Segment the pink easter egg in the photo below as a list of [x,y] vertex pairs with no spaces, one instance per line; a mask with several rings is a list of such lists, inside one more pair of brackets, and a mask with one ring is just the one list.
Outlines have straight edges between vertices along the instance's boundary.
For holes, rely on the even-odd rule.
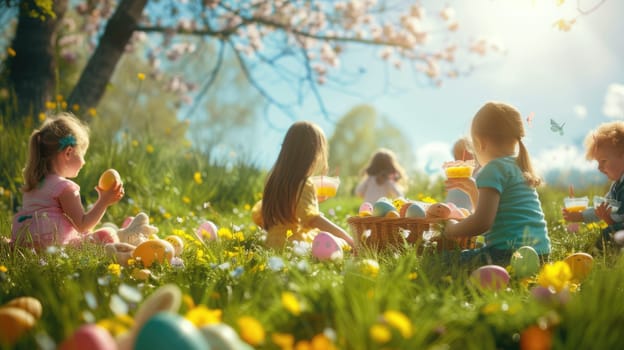
[[121,228],[127,228],[134,219],[134,216],[128,216],[123,222]]
[[218,234],[217,236],[218,229],[216,225],[211,221],[205,221],[199,226],[196,232],[197,236],[210,241],[219,239],[218,238]]
[[326,232],[319,232],[315,237],[312,243],[312,256],[313,256],[322,261],[329,260],[339,260],[343,258],[343,249],[334,236]]
[[94,324],[86,324],[81,326],[67,339],[59,347],[60,350],[77,350],[81,349],[100,350],[116,349],[117,345],[114,339],[108,331],[101,327]]
[[508,272],[503,267],[496,265],[486,265],[480,267],[471,273],[471,281],[483,289],[487,289],[491,290],[496,291],[500,290],[506,287],[509,281],[510,277]]
[[373,210],[373,206],[372,204],[368,202],[363,202],[365,203],[362,203],[359,209],[359,214],[363,216],[365,215],[369,216],[372,214]]

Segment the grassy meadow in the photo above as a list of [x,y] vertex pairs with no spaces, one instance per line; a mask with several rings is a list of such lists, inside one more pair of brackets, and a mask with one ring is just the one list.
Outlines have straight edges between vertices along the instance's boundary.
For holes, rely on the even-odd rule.
[[[97,323],[116,337],[128,330],[142,301],[162,285],[177,284],[185,297],[178,313],[199,326],[225,322],[255,349],[614,349],[624,343],[624,337],[618,330],[624,315],[624,261],[617,250],[593,251],[593,245],[599,231],[598,225],[581,225],[579,233],[569,233],[561,219],[561,203],[567,191],[550,184],[539,189],[554,248],[547,269],[528,279],[517,278],[512,271],[509,286],[497,292],[478,288],[468,280],[473,268],[448,263],[435,253],[419,254],[415,247],[380,253],[364,249],[356,256],[347,251],[341,261],[325,262],[315,260],[301,246],[278,253],[262,248],[263,233],[252,222],[250,208],[260,197],[265,173],[249,162],[230,164],[217,162],[188,146],[173,147],[169,141],[120,135],[116,143],[102,142],[95,132],[86,159],[87,163],[77,179],[86,205],[95,201],[97,193],[93,189],[101,172],[110,167],[118,170],[124,182],[127,197],[109,209],[103,221],[120,225],[126,217],[145,211],[161,237],[176,235],[184,240],[184,250],[177,264],[153,265],[147,278],[139,278],[140,263],[134,262],[126,267],[118,265],[100,246],[88,245],[80,249],[59,246],[38,254],[28,249],[11,250],[7,244],[0,244],[0,305],[20,296],[32,296],[41,301],[44,310],[40,320],[14,344],[3,344],[7,348],[29,349],[38,348],[51,349],[71,335],[83,323]],[[0,152],[0,236],[9,237],[13,211],[20,203],[21,169],[25,164],[27,137],[37,121],[27,121],[23,127],[1,125]],[[347,229],[346,217],[357,214],[360,201],[349,194],[357,179],[343,176],[338,196],[320,205],[325,215]],[[574,252],[587,252],[594,257],[593,269],[585,281],[574,281],[559,261]],[[442,184],[412,177],[407,198],[442,200]],[[209,219],[219,227],[219,240],[200,242],[194,234],[199,225]],[[555,292],[548,300],[534,298],[530,289],[543,284]],[[581,191],[590,196],[604,193],[607,183]]]

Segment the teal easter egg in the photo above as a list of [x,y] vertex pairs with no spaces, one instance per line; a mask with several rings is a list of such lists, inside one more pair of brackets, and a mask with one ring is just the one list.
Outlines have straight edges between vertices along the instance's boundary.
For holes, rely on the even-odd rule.
[[386,216],[386,214],[390,211],[395,210],[395,208],[392,204],[392,203],[385,201],[378,201],[374,203],[373,208],[373,216],[382,217]]
[[206,342],[201,333],[194,324],[182,317],[176,314],[165,312],[160,312],[151,317],[139,331],[135,343],[134,350],[165,349],[176,349],[203,350],[212,348]]
[[504,288],[508,285],[510,277],[507,271],[503,267],[496,265],[484,265],[473,271],[471,275],[471,281],[476,285],[483,289],[491,290],[496,291],[500,290]]
[[241,340],[235,330],[227,324],[220,323],[216,324],[212,324],[200,327],[200,331],[205,339],[212,349],[225,350],[252,350],[253,348],[248,344]]
[[538,273],[540,268],[540,262],[539,257],[535,249],[529,246],[521,247],[513,253],[510,261],[510,265],[512,269],[514,275],[520,278],[530,277]]
[[412,203],[407,209],[405,213],[405,217],[412,218],[425,218],[426,216],[426,212],[425,208],[418,203]]

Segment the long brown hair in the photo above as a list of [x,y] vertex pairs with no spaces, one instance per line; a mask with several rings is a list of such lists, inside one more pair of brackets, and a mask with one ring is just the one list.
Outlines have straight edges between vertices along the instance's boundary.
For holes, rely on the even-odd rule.
[[89,131],[88,127],[70,113],[61,113],[45,120],[39,129],[35,129],[31,134],[29,141],[29,146],[27,162],[23,171],[24,183],[22,190],[26,192],[30,191],[36,188],[41,181],[52,171],[52,162],[55,156],[69,146],[77,147],[80,150],[86,150],[89,145]]
[[542,182],[533,169],[528,152],[522,141],[525,133],[521,114],[516,108],[508,104],[497,102],[488,102],[477,112],[472,122],[472,132],[474,135],[486,138],[499,145],[503,145],[518,144],[518,154],[516,161],[522,171],[527,184],[532,187],[536,187]]
[[405,179],[405,172],[398,162],[394,153],[388,149],[381,148],[376,151],[371,158],[363,173],[369,176],[376,178],[376,182],[380,185],[387,181],[390,175],[396,174],[399,177],[395,180]]
[[273,167],[269,173],[264,190],[262,202],[262,214],[264,222],[264,228],[267,229],[281,223],[290,223],[296,221],[296,207],[303,187],[307,178],[317,171],[323,172],[327,171],[327,142],[323,131],[315,124],[305,121],[301,121],[293,124],[286,133],[279,155]]

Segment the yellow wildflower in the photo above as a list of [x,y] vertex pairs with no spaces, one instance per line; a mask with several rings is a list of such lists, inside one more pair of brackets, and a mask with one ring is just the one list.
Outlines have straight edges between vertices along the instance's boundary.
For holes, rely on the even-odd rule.
[[386,323],[395,328],[399,331],[404,338],[409,338],[413,335],[412,325],[410,319],[401,312],[392,310],[387,310],[389,311],[384,312],[383,317]]
[[68,106],[66,101],[62,101],[61,104],[61,109],[66,110],[67,110],[67,106]]
[[287,239],[291,237],[293,234],[292,230],[288,229],[286,232],[286,237]]
[[244,210],[246,211],[250,211],[251,209],[251,205],[247,203],[247,204],[244,205]]
[[50,101],[46,101],[45,105],[46,107],[46,109],[55,109],[56,107],[56,102]]
[[568,286],[572,278],[572,273],[568,264],[562,261],[558,261],[554,263],[545,264],[537,277],[537,283],[543,287],[552,288],[558,292],[562,290]]
[[184,196],[183,195],[182,200],[185,204],[190,204],[191,200],[188,196]]
[[97,113],[96,109],[94,108],[89,108],[87,112],[89,116],[94,117],[96,117]]
[[108,272],[112,275],[119,276],[121,275],[121,267],[120,265],[115,263],[110,263],[107,268]]
[[360,271],[365,274],[370,276],[375,277],[377,276],[379,272],[379,267],[380,269],[378,262],[372,259],[363,259],[360,263]]
[[154,148],[153,145],[149,144],[146,147],[146,152],[150,154],[154,152]]
[[311,346],[312,350],[336,350],[336,348],[331,340],[325,334],[321,333],[314,336],[311,341]]
[[301,340],[296,343],[294,350],[312,350],[310,342],[306,340]]
[[141,81],[145,80],[145,76],[146,77],[144,73],[138,73],[137,76],[137,78]]
[[191,309],[195,308],[195,303],[193,299],[190,295],[186,294],[185,293],[182,297],[182,302],[186,307],[187,309]]
[[233,234],[229,228],[225,227],[222,227],[218,229],[217,234],[218,237],[224,240],[230,240],[233,238]]
[[296,316],[298,316],[301,312],[301,306],[295,294],[291,292],[285,291],[281,293],[281,302],[283,307],[292,314]]
[[196,171],[193,176],[193,180],[198,184],[202,184],[203,183],[202,176],[200,172]]
[[211,324],[216,324],[221,322],[222,314],[222,310],[216,309],[210,309],[204,305],[200,305],[194,308],[193,308],[186,313],[185,318],[192,322],[196,327],[200,327]]
[[408,278],[409,280],[413,280],[417,279],[418,275],[418,273],[416,272],[412,272],[408,274]]
[[137,147],[139,144],[140,143],[136,140],[132,140],[131,143],[131,144],[133,147]]
[[381,324],[375,324],[369,328],[369,334],[372,340],[377,343],[382,344],[387,342],[391,340],[392,336],[390,329],[386,326]]
[[80,110],[80,106],[78,104],[74,104],[72,105],[72,109],[74,112],[78,112]]
[[272,342],[276,345],[282,350],[291,350],[293,349],[294,341],[294,337],[292,334],[280,333],[273,333],[271,336]]
[[114,337],[123,333],[126,333],[134,324],[134,319],[128,315],[118,315],[112,318],[104,319],[97,322],[97,326],[99,326],[107,330]]
[[16,52],[13,48],[9,47],[7,50],[8,55],[12,57],[15,57],[16,56]]
[[39,113],[38,118],[40,122],[43,122],[46,118],[46,114],[44,112],[40,112],[42,113]]
[[262,326],[259,321],[254,318],[250,316],[243,316],[237,319],[237,324],[240,330],[240,337],[249,344],[253,346],[258,346],[264,342],[265,338],[265,332]]
[[0,272],[4,273],[8,272],[8,268],[4,265],[0,265]]

